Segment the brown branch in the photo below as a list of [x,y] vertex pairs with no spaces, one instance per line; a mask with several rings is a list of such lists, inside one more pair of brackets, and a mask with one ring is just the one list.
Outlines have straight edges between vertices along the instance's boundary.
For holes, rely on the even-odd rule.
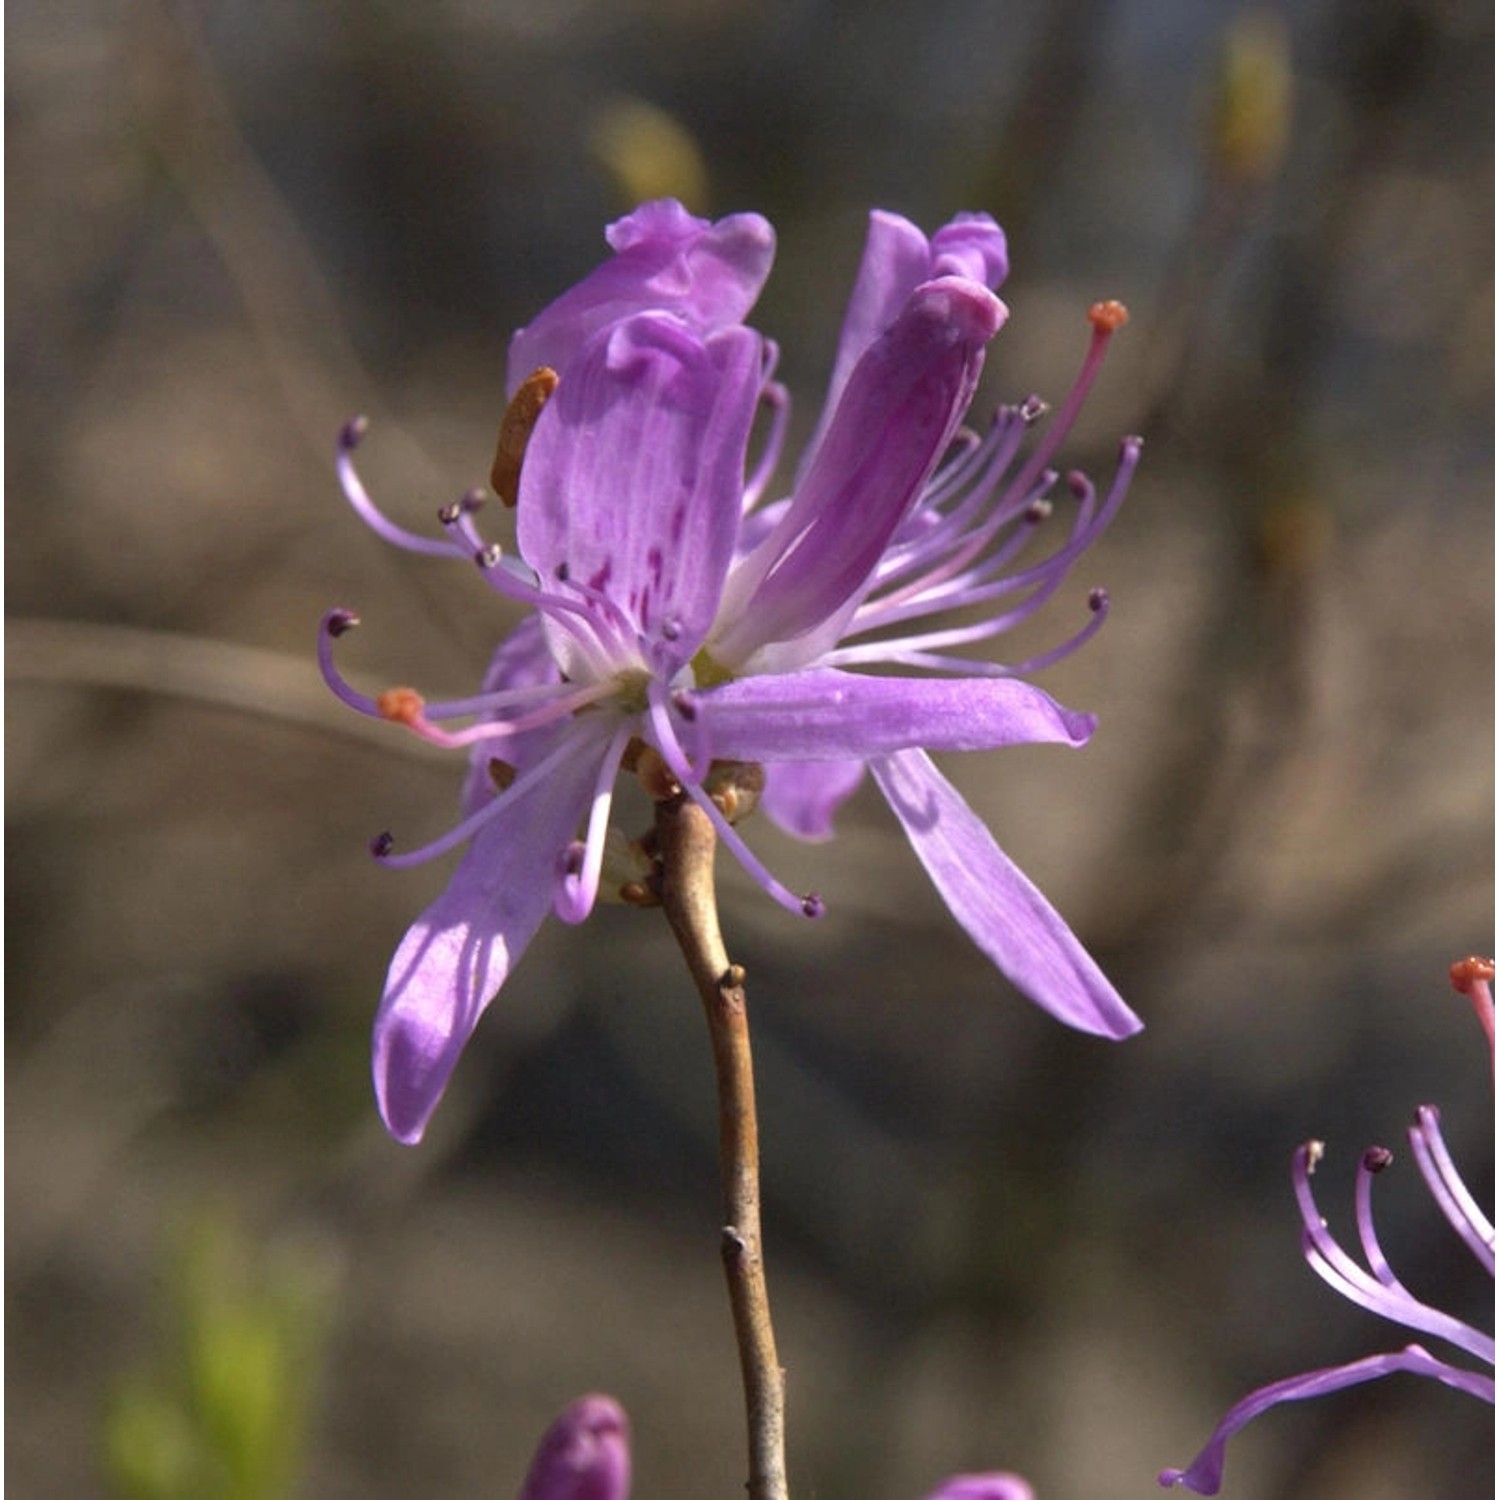
[[750,1468],[747,1490],[750,1500],[787,1500],[784,1433],[784,1376],[777,1357],[765,1279],[760,1228],[757,1118],[743,968],[729,963],[717,917],[713,871],[716,835],[706,814],[682,795],[657,804],[657,830],[662,868],[662,902],[705,1008],[714,1057],[719,1103],[719,1147],[724,1222],[721,1244],[745,1392]]

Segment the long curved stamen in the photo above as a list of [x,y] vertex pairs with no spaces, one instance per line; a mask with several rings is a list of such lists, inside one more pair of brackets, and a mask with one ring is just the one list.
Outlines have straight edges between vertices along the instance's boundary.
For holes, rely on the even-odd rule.
[[554,910],[562,920],[574,925],[582,922],[590,913],[597,897],[614,788],[622,756],[633,732],[633,726],[627,723],[617,730],[606,751],[591,797],[589,819],[578,868],[564,867],[560,873],[554,894]]
[[1068,476],[1081,505],[1068,541],[1051,555],[1027,569],[982,584],[971,580],[988,576],[1010,559],[1010,543],[971,576],[951,581],[947,587],[931,597],[920,596],[893,609],[887,607],[888,601],[875,601],[863,617],[857,615],[853,635],[946,609],[986,603],[1031,586],[1037,590],[1022,606],[963,632],[939,632],[888,642],[893,649],[909,651],[982,640],[1008,630],[1041,607],[1057,589],[1067,571],[1109,525],[1124,501],[1140,457],[1141,439],[1133,436],[1122,441],[1120,460],[1109,491],[1097,511],[1092,513],[1094,495],[1091,483],[1079,473]]
[[360,479],[352,456],[368,429],[368,420],[362,416],[356,416],[345,423],[340,432],[337,449],[336,469],[340,485],[346,498],[362,520],[387,541],[408,551],[444,557],[463,557],[463,552],[447,540],[419,536],[392,522],[374,503]]
[[1031,455],[1016,482],[1017,489],[1024,489],[1030,486],[1056,452],[1067,435],[1093,386],[1111,338],[1128,320],[1128,310],[1118,300],[1095,303],[1087,315],[1093,329],[1089,348],[1074,386],[1058,411],[1037,449]]
[[548,755],[517,778],[509,787],[437,839],[417,849],[398,854],[393,852],[389,835],[381,835],[372,846],[372,852],[379,863],[390,868],[404,869],[425,863],[463,844],[501,811],[522,796],[577,752],[577,736],[567,735]]
[[1367,1263],[1378,1280],[1388,1287],[1405,1291],[1389,1264],[1380,1244],[1373,1216],[1372,1187],[1374,1179],[1392,1163],[1393,1155],[1387,1148],[1369,1147],[1363,1154],[1355,1182],[1355,1215],[1358,1234]]
[[336,608],[325,613],[320,624],[317,653],[320,670],[326,684],[337,697],[357,711],[371,717],[382,717],[377,700],[357,691],[339,672],[333,660],[332,642],[360,624],[358,614],[346,609]]
[[1294,1153],[1293,1184],[1304,1225],[1303,1256],[1316,1274],[1348,1300],[1381,1317],[1419,1331],[1431,1333],[1491,1364],[1494,1360],[1494,1341],[1479,1331],[1393,1287],[1387,1286],[1359,1266],[1336,1242],[1318,1212],[1311,1193],[1309,1177],[1322,1153],[1321,1142],[1309,1142]]
[[1061,644],[1020,663],[1003,663],[948,656],[924,648],[929,646],[967,644],[999,634],[1041,607],[1056,592],[1056,586],[1034,595],[1022,608],[973,627],[904,638],[879,640],[833,650],[822,659],[825,666],[854,666],[881,661],[961,675],[995,677],[1013,677],[1035,673],[1076,652],[1102,628],[1109,614],[1109,595],[1101,587],[1090,591],[1088,603],[1091,614],[1087,623]]
[[[911,551],[900,567],[877,574],[877,582],[856,618],[859,622],[875,619],[880,623],[943,607],[945,595],[961,594],[975,579],[990,576],[1007,565],[1032,540],[1036,525],[1049,513],[1041,505],[1051,478],[1038,484],[1022,504],[998,506],[982,525],[964,531],[967,520],[950,527],[946,516]],[[1008,527],[1015,531],[987,559],[983,554]]]
[[1415,1157],[1434,1198],[1450,1223],[1492,1277],[1496,1273],[1495,1229],[1478,1205],[1454,1165],[1441,1132],[1439,1113],[1435,1106],[1425,1105],[1417,1109],[1415,1122],[1409,1129],[1408,1135]]
[[422,739],[446,749],[461,749],[492,740],[506,739],[568,717],[580,709],[619,692],[618,683],[607,679],[581,688],[570,688],[560,696],[553,696],[539,708],[511,720],[480,722],[458,731],[446,731],[435,725],[419,697],[415,702],[403,695],[409,690],[398,690],[377,700],[381,716],[409,728]]
[[1165,1469],[1157,1478],[1164,1489],[1181,1485],[1202,1494],[1218,1494],[1228,1440],[1266,1410],[1286,1402],[1313,1398],[1402,1371],[1427,1377],[1494,1404],[1494,1379],[1441,1362],[1419,1344],[1410,1344],[1397,1353],[1372,1356],[1341,1366],[1316,1370],[1275,1382],[1252,1393],[1226,1413],[1203,1450],[1187,1469]]
[[654,741],[673,776],[711,820],[721,840],[755,882],[789,912],[812,918],[820,917],[825,909],[821,898],[811,893],[800,897],[778,881],[752,852],[695,778],[673,728],[663,685],[653,682],[648,710]]

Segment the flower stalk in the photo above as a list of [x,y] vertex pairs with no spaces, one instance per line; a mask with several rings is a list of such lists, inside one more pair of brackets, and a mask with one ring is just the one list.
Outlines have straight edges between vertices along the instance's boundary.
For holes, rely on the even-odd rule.
[[706,812],[681,791],[656,805],[662,904],[704,1006],[714,1058],[718,1103],[722,1214],[721,1249],[740,1360],[747,1417],[750,1500],[787,1500],[784,1428],[784,1375],[777,1356],[763,1261],[760,1220],[758,1134],[744,969],[729,962],[718,921],[713,872],[716,831]]

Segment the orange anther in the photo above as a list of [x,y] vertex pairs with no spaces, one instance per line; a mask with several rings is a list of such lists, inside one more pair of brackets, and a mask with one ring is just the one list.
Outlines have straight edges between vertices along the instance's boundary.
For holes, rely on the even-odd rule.
[[1450,980],[1454,989],[1461,994],[1467,994],[1476,982],[1492,983],[1495,976],[1495,964],[1493,959],[1487,959],[1476,956],[1471,956],[1451,964],[1450,970]]
[[543,408],[559,384],[559,376],[551,367],[539,366],[522,382],[511,399],[501,419],[496,453],[490,476],[495,495],[507,506],[512,507],[517,503],[521,468],[527,443]]
[[1115,332],[1129,321],[1129,311],[1121,301],[1111,299],[1095,303],[1089,310],[1088,315],[1089,320],[1097,332],[1108,334]]
[[395,687],[382,693],[376,700],[377,708],[381,716],[390,721],[410,726],[422,718],[426,700],[415,690],[408,687]]

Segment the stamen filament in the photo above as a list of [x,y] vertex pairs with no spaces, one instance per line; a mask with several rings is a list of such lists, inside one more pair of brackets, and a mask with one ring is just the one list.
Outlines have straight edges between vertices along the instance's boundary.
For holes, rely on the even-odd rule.
[[1409,1129],[1408,1136],[1419,1166],[1437,1203],[1452,1226],[1493,1278],[1496,1268],[1495,1229],[1478,1205],[1454,1165],[1441,1132],[1439,1113],[1435,1106],[1425,1105],[1417,1110],[1416,1121]]
[[389,852],[389,846],[375,853],[376,860],[386,867],[404,869],[425,863],[464,843],[503,810],[576,753],[581,736],[564,734],[559,744],[540,761],[518,777],[507,790],[498,793],[484,806],[464,819],[439,838],[420,848],[402,853]]
[[673,729],[663,686],[653,682],[648,712],[656,747],[684,790],[711,820],[719,837],[755,882],[789,912],[810,917],[822,916],[823,902],[814,895],[799,896],[781,883],[753,853],[696,779]]
[[358,617],[346,609],[334,609],[326,612],[320,624],[317,653],[320,670],[326,684],[335,695],[355,710],[370,717],[383,718],[376,699],[357,691],[340,673],[333,660],[333,641],[358,623]]
[[367,525],[386,540],[408,551],[443,557],[463,557],[463,552],[447,540],[426,537],[410,532],[389,519],[374,503],[360,479],[352,456],[368,429],[368,420],[362,416],[356,416],[344,424],[339,436],[336,460],[336,472],[345,497]]
[[633,733],[633,725],[627,723],[617,729],[607,749],[597,777],[591,800],[582,867],[578,872],[565,869],[560,875],[554,896],[554,910],[562,920],[573,925],[580,923],[589,915],[597,897],[606,843],[606,837],[615,784],[624,750]]

